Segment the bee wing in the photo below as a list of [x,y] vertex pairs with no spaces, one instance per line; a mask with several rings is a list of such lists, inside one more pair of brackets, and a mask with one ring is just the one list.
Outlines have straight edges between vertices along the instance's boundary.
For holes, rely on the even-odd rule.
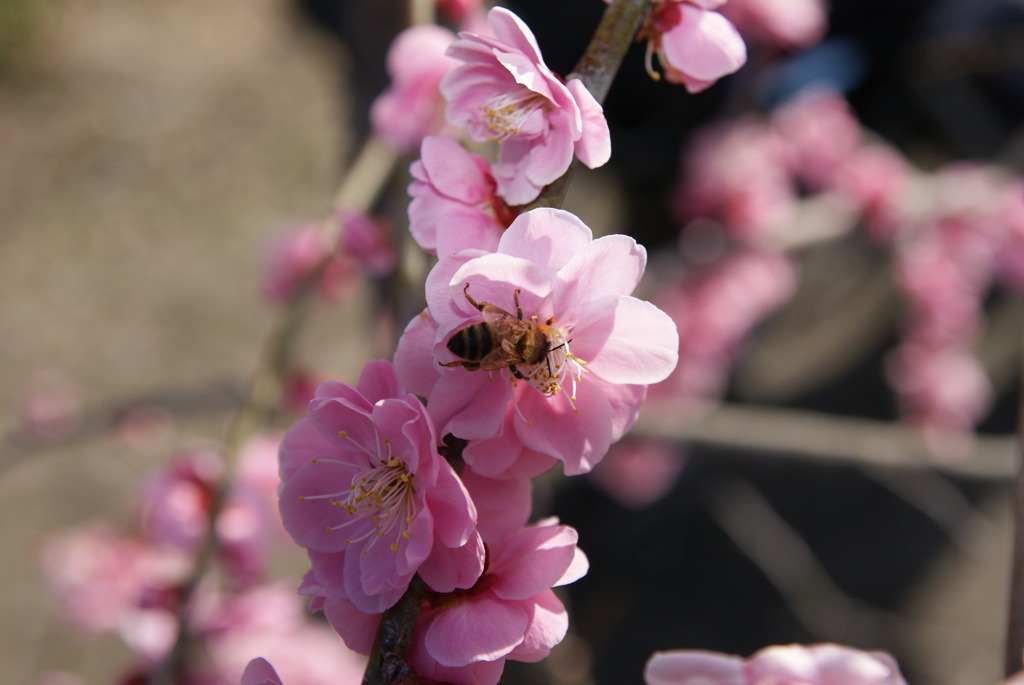
[[513,314],[493,305],[487,304],[481,308],[481,313],[485,321],[493,325],[499,339],[503,339],[507,336],[512,335],[520,335],[531,328],[531,323],[519,319]]

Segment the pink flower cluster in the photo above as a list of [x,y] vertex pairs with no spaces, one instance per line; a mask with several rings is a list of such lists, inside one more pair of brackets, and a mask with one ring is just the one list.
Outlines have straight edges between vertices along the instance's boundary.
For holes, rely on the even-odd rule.
[[861,214],[867,235],[879,243],[889,243],[903,218],[909,166],[896,152],[880,143],[865,142],[859,122],[843,98],[827,91],[807,91],[777,109],[768,120],[748,118],[707,128],[696,135],[683,160],[683,180],[674,199],[675,214],[682,223],[699,216],[718,220],[735,243],[762,248],[773,245],[789,227],[802,189],[835,194]]
[[[498,682],[505,660],[538,661],[566,635],[568,614],[551,589],[582,577],[588,567],[574,530],[549,519],[528,526],[533,478],[561,461],[567,475],[589,472],[633,425],[649,384],[665,379],[677,364],[678,338],[673,321],[653,305],[632,296],[646,267],[646,251],[631,238],[619,234],[596,238],[575,215],[553,208],[521,209],[566,171],[574,157],[593,168],[610,156],[609,134],[600,106],[579,80],[562,81],[546,67],[531,31],[513,13],[499,7],[487,14],[491,35],[463,31],[447,51],[459,63],[441,79],[448,121],[466,130],[472,139],[499,143],[494,166],[449,138],[425,134],[411,172],[410,233],[423,249],[439,258],[426,280],[427,309],[409,323],[398,344],[394,365],[380,360],[366,364],[356,384],[321,383],[301,420],[284,436],[280,458],[280,509],[286,530],[307,550],[311,567],[300,588],[353,650],[368,653],[383,616],[416,581],[426,586],[406,663],[429,681],[486,685]],[[253,662],[247,682],[278,682],[269,663]]]
[[394,246],[379,223],[365,213],[341,208],[330,221],[304,223],[290,229],[272,240],[268,248],[262,284],[262,293],[269,301],[283,303],[293,298],[306,279],[314,277],[317,293],[328,299],[337,300],[349,295],[358,284],[363,272],[378,276],[391,271],[395,260]]
[[[693,252],[694,269],[681,286],[668,286],[655,300],[674,317],[681,330],[680,356],[692,360],[655,391],[660,397],[681,400],[718,396],[738,343],[750,328],[786,300],[796,283],[792,265],[778,251],[786,241],[802,195],[827,196],[859,219],[859,226],[871,243],[894,252],[895,282],[907,303],[901,341],[888,360],[887,375],[906,416],[938,452],[955,452],[991,403],[991,386],[971,348],[984,325],[983,299],[995,283],[1016,290],[1024,281],[1024,192],[1021,184],[978,166],[954,165],[927,176],[913,171],[910,164],[891,148],[868,140],[845,100],[827,92],[811,91],[792,99],[765,120],[748,118],[700,132],[684,160],[685,180],[675,198],[679,221],[689,222],[682,234],[683,250]],[[930,198],[926,204],[914,200],[915,194]]]
[[724,391],[729,369],[741,349],[742,342],[753,327],[788,300],[796,286],[796,270],[789,257],[774,251],[743,250],[730,253],[702,269],[696,270],[681,283],[668,285],[656,294],[654,301],[672,317],[680,331],[679,356],[685,360],[668,379],[652,388],[652,398],[674,409],[692,409],[697,402],[719,398]]
[[[282,444],[280,506],[285,527],[308,552],[312,567],[299,591],[313,598],[311,609],[322,610],[351,649],[368,654],[382,613],[396,603],[417,574],[429,587],[409,661],[420,675],[455,683],[497,682],[506,658],[529,661],[541,659],[566,633],[567,615],[550,588],[576,580],[586,571],[586,559],[576,547],[576,532],[551,520],[525,529],[530,490],[515,482],[504,483],[468,474],[461,479],[438,451],[439,441],[430,415],[416,396],[406,393],[391,364],[380,361],[366,364],[355,388],[334,382],[321,384],[303,419],[288,432]],[[470,492],[489,505],[481,517]]]
[[795,645],[765,647],[747,659],[731,655],[701,650],[678,650],[655,653],[648,661],[644,674],[646,685],[758,685],[798,683],[802,685],[907,685],[895,661],[889,654],[882,652],[867,652],[836,644],[816,644],[807,646]]
[[889,377],[900,398],[906,416],[925,430],[925,437],[938,453],[958,453],[964,438],[989,407],[992,392],[990,382],[972,349],[985,324],[982,301],[995,282],[1018,290],[1024,273],[1024,245],[1019,238],[1024,221],[1024,184],[1000,176],[981,166],[957,165],[940,169],[933,178],[932,199],[926,212],[919,214],[915,223],[904,228],[896,254],[896,281],[908,303],[901,343],[890,358]]
[[184,617],[191,637],[203,645],[207,659],[188,663],[188,682],[225,685],[238,683],[246,664],[256,652],[270,657],[294,684],[327,685],[343,674],[356,681],[366,660],[338,646],[331,632],[305,618],[293,591],[284,585],[265,583],[265,569],[270,543],[285,536],[275,513],[278,436],[265,435],[254,438],[240,453],[237,475],[215,524],[219,567],[230,588],[221,590],[207,577],[197,585],[186,608],[181,606],[184,589],[191,580],[195,556],[207,532],[210,508],[224,467],[217,452],[204,446],[187,450],[141,487],[138,510],[139,532],[131,536],[104,524],[87,524],[48,539],[42,550],[42,567],[64,619],[92,633],[117,633],[139,660],[122,682],[146,679],[172,649]]

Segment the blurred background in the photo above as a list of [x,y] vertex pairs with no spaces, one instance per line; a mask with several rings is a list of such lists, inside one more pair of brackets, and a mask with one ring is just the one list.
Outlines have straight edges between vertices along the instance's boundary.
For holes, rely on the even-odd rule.
[[[405,23],[404,3],[379,0],[249,0],[243,3],[1,0],[0,25],[0,397],[6,436],[0,452],[0,538],[7,549],[0,579],[0,682],[35,684],[49,671],[67,671],[90,683],[114,683],[132,656],[115,636],[84,635],[64,621],[40,573],[40,554],[49,535],[96,518],[130,525],[140,480],[182,448],[222,439],[279,313],[259,296],[267,243],[285,227],[329,213],[335,191],[369,127],[368,104],[388,83],[383,67],[388,42]],[[639,683],[642,664],[653,649],[696,647],[746,654],[771,643],[831,641],[892,651],[915,685],[975,685],[998,682],[1001,672],[1010,535],[1009,482],[1018,399],[1021,308],[1013,286],[987,284],[979,295],[985,324],[971,342],[990,387],[975,440],[951,433],[956,453],[935,458],[935,443],[894,425],[908,410],[892,392],[892,351],[905,333],[908,306],[892,274],[892,250],[855,235],[812,240],[788,253],[798,266],[791,291],[749,322],[728,361],[736,366],[705,399],[728,404],[666,405],[640,427],[671,440],[625,444],[593,477],[537,483],[537,514],[553,513],[578,529],[592,572],[567,590],[573,633],[544,666],[507,665],[505,682]],[[673,199],[686,175],[682,152],[708,123],[768,114],[811,81],[842,92],[870,137],[901,153],[921,178],[965,159],[996,166],[1011,180],[1024,164],[1020,124],[1024,99],[1023,4],[1010,0],[832,1],[817,37],[751,37],[749,67],[698,97],[645,75],[642,44],[632,51],[605,104],[613,135],[613,162],[600,171],[578,173],[567,205],[598,231],[631,233],[653,254],[647,298],[672,281],[680,263],[700,274],[694,246],[735,239],[681,214]],[[301,359],[319,374],[352,382],[366,359],[390,355],[391,327],[377,316],[394,290],[368,281],[342,302],[317,304],[301,342]],[[534,29],[551,68],[570,73],[604,7],[597,0],[507,2]],[[849,208],[809,206],[814,187],[798,188],[794,227],[849,224]],[[406,178],[399,172],[382,207],[400,231]],[[304,559],[281,552],[278,572],[298,582]],[[975,391],[953,381],[944,386],[955,399]]]

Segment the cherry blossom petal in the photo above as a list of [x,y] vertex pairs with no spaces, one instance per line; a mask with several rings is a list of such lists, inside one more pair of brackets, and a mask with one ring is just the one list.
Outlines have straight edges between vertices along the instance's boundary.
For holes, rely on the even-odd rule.
[[241,685],[283,685],[281,679],[269,662],[262,658],[254,658],[246,667],[242,675],[241,681]]
[[439,612],[430,624],[424,637],[426,647],[430,655],[443,665],[452,666],[462,666],[475,661],[492,661],[506,655],[523,641],[530,617],[522,607],[515,603],[503,602],[484,595],[461,603]]
[[680,72],[693,79],[703,82],[712,82],[740,68],[746,62],[746,48],[742,38],[732,24],[724,17],[716,12],[706,10],[683,2],[680,6],[682,20],[670,30],[662,35],[661,54],[666,62],[667,78],[672,81],[674,72]]
[[457,548],[435,547],[431,555],[419,568],[418,572],[426,584],[434,591],[444,593],[453,591],[457,588],[470,588],[479,578],[484,569],[485,551],[481,536],[475,533],[467,543]]
[[519,395],[520,410],[528,422],[520,421],[515,422],[515,432],[525,446],[563,460],[565,475],[577,475],[590,471],[606,453],[611,443],[611,409],[606,398],[595,384],[588,383],[579,392],[572,405],[563,397],[547,398],[529,389]]
[[515,660],[530,663],[539,661],[549,655],[552,647],[560,643],[564,638],[568,630],[569,618],[564,606],[554,593],[549,589],[532,598],[528,608],[531,614],[530,623],[523,640],[507,657]]
[[679,651],[655,652],[645,665],[644,678],[646,685],[748,685],[743,668],[743,660],[735,656],[700,650],[677,650]]
[[601,106],[580,79],[571,79],[565,84],[578,105],[580,110],[582,127],[582,135],[575,143],[574,151],[576,156],[583,164],[592,169],[602,166],[611,158],[611,139],[607,121]]
[[517,217],[501,237],[498,250],[500,253],[529,260],[551,272],[556,272],[564,266],[578,250],[582,249],[592,241],[592,232],[578,217],[564,210],[549,208],[538,208]]
[[645,270],[647,258],[646,250],[628,235],[610,235],[599,238],[577,250],[570,260],[558,271],[558,278],[568,286],[563,288],[553,305],[556,311],[573,311],[584,302],[594,300],[605,295],[628,295],[636,288]]
[[573,332],[574,339],[573,350],[576,355],[588,361],[587,371],[609,383],[634,384],[650,384],[666,379],[678,362],[678,335],[675,324],[669,316],[650,303],[626,295],[592,303],[580,316],[581,323]]
[[513,600],[526,599],[549,589],[562,577],[573,562],[578,538],[577,532],[568,526],[550,525],[539,525],[525,528],[505,541],[495,553],[488,569],[499,577],[492,590],[500,598]]

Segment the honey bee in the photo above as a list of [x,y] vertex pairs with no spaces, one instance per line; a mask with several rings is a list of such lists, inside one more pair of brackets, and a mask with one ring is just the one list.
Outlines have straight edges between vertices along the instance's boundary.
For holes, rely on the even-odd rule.
[[464,286],[464,297],[483,314],[484,321],[466,326],[456,331],[447,342],[447,348],[461,360],[449,362],[439,362],[441,366],[450,367],[461,366],[468,370],[493,370],[508,368],[515,378],[527,380],[516,365],[534,366],[545,360],[552,349],[547,330],[553,320],[541,324],[534,319],[525,321],[518,297],[522,290],[516,288],[512,294],[516,310],[515,315],[487,302],[478,302],[468,293],[469,283]]

